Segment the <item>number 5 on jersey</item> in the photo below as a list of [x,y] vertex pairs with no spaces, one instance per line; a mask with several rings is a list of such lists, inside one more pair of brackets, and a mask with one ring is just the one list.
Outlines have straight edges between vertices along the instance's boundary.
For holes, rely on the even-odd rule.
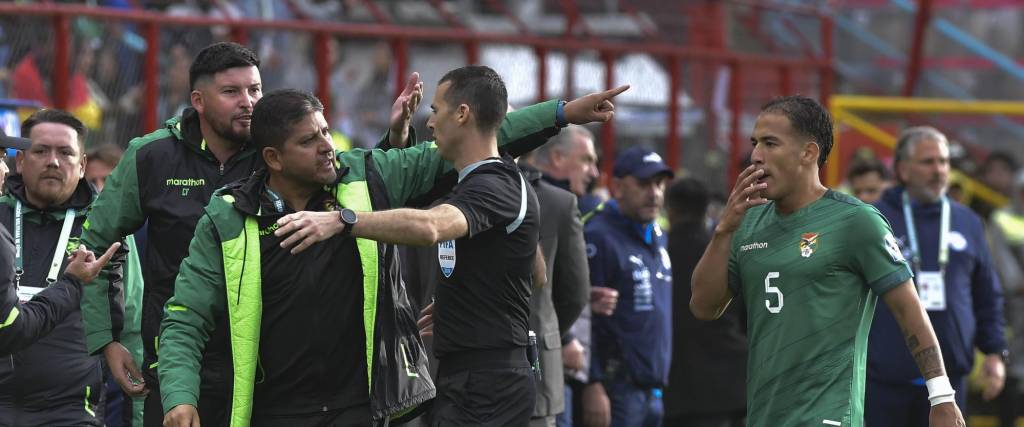
[[777,297],[777,305],[773,306],[771,298],[766,298],[765,303],[766,307],[770,313],[776,314],[782,311],[784,303],[783,293],[781,291],[778,287],[772,286],[771,279],[775,279],[780,277],[779,272],[769,272],[765,278],[764,282],[766,297],[770,294],[775,294]]

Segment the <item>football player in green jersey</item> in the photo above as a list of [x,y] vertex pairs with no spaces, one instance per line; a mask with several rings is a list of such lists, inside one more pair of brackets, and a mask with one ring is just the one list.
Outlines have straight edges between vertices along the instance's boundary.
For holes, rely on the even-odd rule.
[[721,315],[735,294],[743,294],[746,306],[749,340],[747,395],[748,426],[862,426],[867,340],[877,296],[881,296],[896,317],[915,360],[927,382],[931,405],[930,426],[965,426],[944,367],[936,336],[918,298],[912,275],[886,221],[876,209],[853,198],[828,189],[819,181],[819,173],[832,147],[832,124],[828,112],[810,98],[795,96],[775,99],[762,108],[752,135],[752,164],[740,174],[711,240],[692,276],[691,310],[698,319],[711,320]]

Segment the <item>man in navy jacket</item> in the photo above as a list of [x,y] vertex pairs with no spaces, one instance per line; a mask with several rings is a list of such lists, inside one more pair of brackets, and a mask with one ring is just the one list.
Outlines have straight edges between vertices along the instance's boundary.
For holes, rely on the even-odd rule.
[[[946,370],[955,389],[958,406],[963,409],[966,402],[966,379],[973,365],[975,347],[985,354],[983,367],[984,397],[991,400],[1001,392],[1005,375],[1006,341],[1004,335],[1003,297],[998,280],[993,271],[981,219],[966,207],[945,196],[950,171],[948,141],[942,133],[932,127],[914,127],[904,131],[898,142],[894,164],[899,185],[886,191],[875,205],[888,220],[906,259],[911,262],[919,295],[938,337]],[[903,337],[887,305],[878,304],[869,339],[867,387],[865,401],[865,423],[870,426],[927,426],[929,410],[928,392],[915,363],[904,349]]]
[[[655,221],[664,201],[664,187],[673,174],[658,154],[635,146],[619,154],[615,163],[612,189],[614,198],[595,209],[584,230],[592,286],[610,287],[617,290],[622,300],[611,315],[594,315],[592,326],[592,352],[589,371],[589,382],[583,393],[584,423],[588,425],[609,425],[619,427],[661,426],[663,415],[661,398],[662,388],[667,384],[672,346],[672,277],[671,262],[666,248],[667,238]],[[610,400],[610,415],[603,409]]]

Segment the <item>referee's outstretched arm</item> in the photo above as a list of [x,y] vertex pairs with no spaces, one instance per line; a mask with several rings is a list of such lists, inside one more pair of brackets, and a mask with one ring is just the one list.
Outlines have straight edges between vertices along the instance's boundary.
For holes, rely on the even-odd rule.
[[[461,210],[450,204],[441,204],[430,209],[418,209],[404,208],[390,210],[358,213],[358,226],[352,228],[351,232],[354,237],[371,239],[384,243],[418,246],[428,246],[444,241],[457,239],[468,234],[469,230],[468,221]],[[301,252],[313,244],[344,231],[345,225],[340,219],[340,212],[312,212],[304,211],[287,215],[278,221],[279,228],[274,234],[290,236],[281,243],[282,247],[290,247],[293,254]]]
[[397,209],[384,211],[361,213],[358,225],[352,229],[353,236],[367,238],[387,243],[407,245],[428,246],[449,240],[454,240],[469,234],[469,225],[463,211],[450,204],[444,203],[427,210],[411,209]]
[[734,296],[729,287],[729,264],[733,235],[739,227],[747,210],[754,206],[768,203],[759,193],[768,185],[755,182],[764,172],[752,165],[741,173],[723,211],[722,217],[713,234],[712,239],[694,270],[691,282],[692,293],[690,308],[695,317],[701,320],[714,320],[721,316]]

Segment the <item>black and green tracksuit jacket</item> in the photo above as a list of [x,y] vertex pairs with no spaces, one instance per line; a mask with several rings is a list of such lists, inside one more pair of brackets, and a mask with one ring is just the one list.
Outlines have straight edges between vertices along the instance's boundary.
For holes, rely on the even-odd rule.
[[[102,425],[101,400],[103,393],[103,379],[100,359],[87,353],[82,323],[82,316],[76,300],[75,308],[48,334],[26,348],[0,360],[0,425]],[[6,194],[0,198],[0,225],[16,236],[15,206],[19,201],[22,206],[22,230],[24,273],[20,280],[22,286],[47,287],[46,279],[68,210],[74,209],[68,243],[61,253],[67,255],[77,246],[84,221],[96,193],[88,182],[82,178],[69,199],[61,205],[42,210],[27,201],[25,184],[21,174],[9,176],[5,182]],[[119,308],[111,315],[115,329],[122,330],[121,307],[124,303],[122,273],[132,269],[126,263],[129,254],[127,245],[117,252],[111,263],[112,286],[106,297],[108,305]],[[65,258],[59,270],[61,274],[67,263]]]
[[70,314],[78,311],[82,288],[84,284],[72,276],[64,275],[56,282],[34,296],[31,301],[21,303],[15,289],[14,255],[15,247],[12,235],[6,228],[0,228],[0,357],[9,357],[14,353],[27,348],[50,333]]
[[[216,193],[202,216],[176,282],[175,294],[167,303],[159,347],[162,404],[166,411],[180,404],[198,405],[202,389],[204,404],[209,401],[207,393],[229,392],[230,426],[247,426],[250,420],[257,376],[262,305],[261,270],[274,267],[260,262],[259,189],[262,173],[246,182],[234,184]],[[411,307],[402,284],[396,247],[366,239],[356,239],[359,261],[362,268],[364,349],[366,357],[371,416],[377,421],[401,417],[434,396],[434,388],[429,378],[426,356],[416,329],[416,314]],[[385,151],[358,149],[338,154],[340,182],[329,189],[340,205],[359,211],[378,210],[404,206],[435,191],[454,175],[452,166],[441,158],[434,143],[427,142],[403,149]],[[519,155],[541,144],[557,132],[554,101],[523,109],[504,123],[499,142],[509,154]],[[219,351],[224,346],[230,354],[230,386],[226,388],[208,384],[212,378],[223,378],[222,366],[211,367],[204,352]],[[229,329],[228,339],[217,342],[218,330]]]
[[[199,127],[198,112],[188,108],[181,116],[168,120],[163,127],[145,136],[132,140],[121,161],[108,178],[104,190],[93,203],[81,237],[82,243],[92,250],[101,253],[113,243],[133,233],[148,221],[147,248],[142,270],[146,284],[143,295],[141,324],[144,353],[143,371],[146,381],[155,383],[156,341],[164,302],[171,296],[178,266],[187,253],[187,246],[203,208],[217,188],[250,175],[261,162],[252,147],[245,147],[222,165],[207,148]],[[109,306],[106,296],[111,285],[105,270],[97,279],[84,289],[82,307],[84,315],[87,347],[91,353],[97,351],[111,341],[122,341],[117,325],[117,317],[109,315],[117,309]]]

